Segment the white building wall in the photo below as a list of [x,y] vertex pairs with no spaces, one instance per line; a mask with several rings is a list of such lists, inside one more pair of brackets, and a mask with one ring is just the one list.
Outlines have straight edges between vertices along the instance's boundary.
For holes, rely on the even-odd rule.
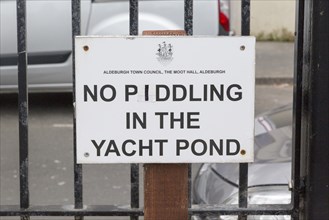
[[[257,36],[262,33],[265,34],[272,34],[270,33],[281,31],[285,29],[292,34],[295,32],[295,10],[296,0],[251,0],[251,35]],[[241,31],[241,26],[240,22],[241,16],[241,0],[231,0],[231,26],[237,35],[240,35]]]

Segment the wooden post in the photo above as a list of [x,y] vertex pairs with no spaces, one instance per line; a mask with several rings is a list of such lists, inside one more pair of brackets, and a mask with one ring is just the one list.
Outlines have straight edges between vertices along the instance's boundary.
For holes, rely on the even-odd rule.
[[[144,167],[144,220],[188,220],[188,164],[146,164]],[[185,31],[181,30],[175,30],[173,31],[169,30],[159,31],[144,31],[143,35],[171,36],[176,35],[186,35]]]
[[188,220],[188,164],[146,164],[144,167],[144,217],[145,220]]

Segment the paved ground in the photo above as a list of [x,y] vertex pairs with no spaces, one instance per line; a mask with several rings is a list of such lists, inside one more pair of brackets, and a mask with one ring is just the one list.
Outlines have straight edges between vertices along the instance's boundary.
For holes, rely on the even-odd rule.
[[278,84],[286,83],[290,83],[293,77],[294,63],[294,44],[286,42],[256,42],[256,77],[258,84],[267,84],[280,83]]

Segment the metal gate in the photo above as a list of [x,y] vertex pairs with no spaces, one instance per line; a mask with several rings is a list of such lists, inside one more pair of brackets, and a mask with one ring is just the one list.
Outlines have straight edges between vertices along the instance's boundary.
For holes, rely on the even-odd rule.
[[[328,155],[328,113],[328,102],[329,98],[328,85],[328,40],[329,7],[327,0],[312,1],[308,0],[301,0],[296,2],[296,30],[295,59],[293,135],[293,155],[291,197],[291,204],[283,205],[248,205],[248,164],[240,164],[239,185],[239,202],[238,207],[228,206],[210,206],[192,205],[190,201],[189,215],[215,214],[228,215],[238,215],[240,219],[247,219],[247,215],[290,215],[292,219],[328,219],[328,209],[324,207],[328,202],[328,176],[327,169],[321,170],[321,166],[328,166],[328,158],[321,157],[321,155]],[[26,0],[17,0],[17,20],[19,95],[19,123],[20,205],[5,205],[0,207],[0,216],[21,216],[21,219],[27,219],[31,216],[75,216],[75,219],[81,219],[85,216],[128,216],[132,219],[137,219],[143,215],[143,209],[139,207],[139,164],[131,164],[131,201],[130,208],[121,208],[114,205],[105,205],[83,206],[82,165],[74,163],[74,196],[75,202],[71,209],[60,205],[48,206],[30,206],[29,199],[29,191],[28,123],[28,102],[27,79],[26,22]],[[241,0],[242,19],[241,23],[242,35],[246,36],[250,34],[250,0]],[[80,0],[72,0],[72,39],[74,43],[74,37],[80,34]],[[130,35],[138,35],[138,0],[130,0]],[[185,30],[188,35],[193,35],[193,0],[185,0]],[[312,203],[317,199],[318,204],[323,202],[324,206],[318,207]],[[300,207],[300,201],[305,205],[302,213]],[[320,187],[312,191],[312,187]],[[317,163],[311,162],[318,159]],[[74,146],[74,158],[76,156]],[[320,32],[320,28],[325,30]],[[75,71],[73,66],[73,75]],[[318,177],[322,175],[322,179]]]

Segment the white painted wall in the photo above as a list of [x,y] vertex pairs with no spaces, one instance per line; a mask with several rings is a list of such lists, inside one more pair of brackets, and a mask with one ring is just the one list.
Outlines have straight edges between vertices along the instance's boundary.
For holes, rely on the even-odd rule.
[[[251,0],[251,35],[257,35],[262,32],[266,34],[271,33],[274,31],[282,30],[284,28],[293,34],[295,31],[295,8],[296,0]],[[231,25],[232,29],[236,32],[236,35],[240,35],[241,31],[241,0],[231,0]]]

